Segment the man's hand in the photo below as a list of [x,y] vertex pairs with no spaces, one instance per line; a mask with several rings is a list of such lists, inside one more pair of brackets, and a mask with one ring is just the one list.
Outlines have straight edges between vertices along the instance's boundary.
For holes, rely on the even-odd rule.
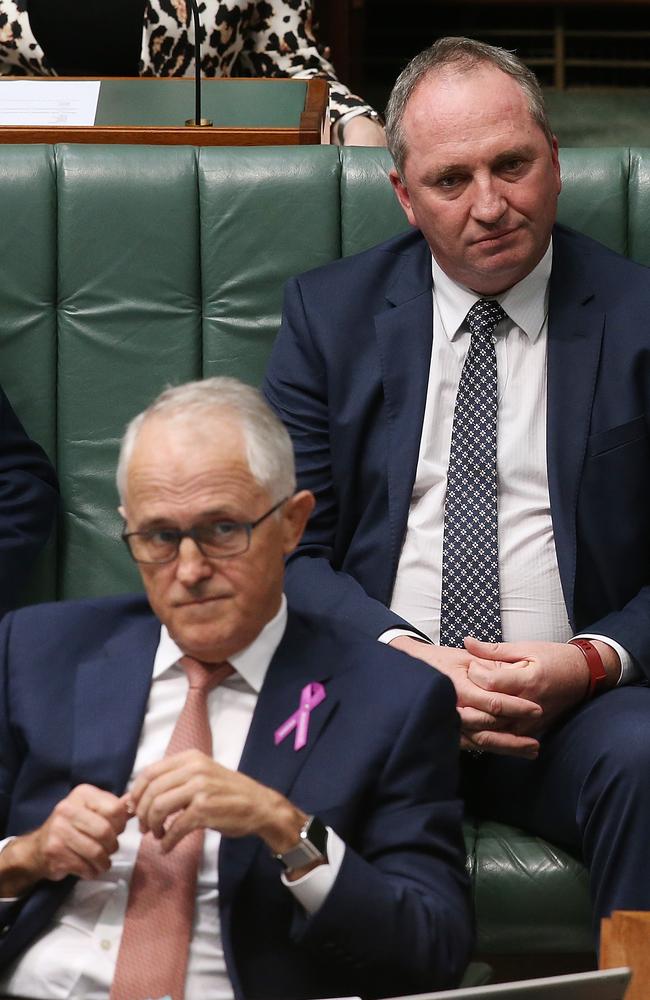
[[241,773],[224,767],[199,750],[189,750],[166,758],[146,769],[136,780],[128,796],[131,807],[138,817],[142,833],[150,832],[160,840],[162,852],[168,852],[189,832],[198,828],[212,828],[229,837],[239,837],[254,834],[262,838],[273,853],[284,853],[295,845],[307,816],[279,793]]
[[[530,699],[542,707],[542,715],[535,719],[521,720],[520,731],[529,735],[539,735],[570,709],[583,700],[589,687],[589,671],[583,654],[572,644],[548,642],[485,643],[469,637],[465,641],[466,650],[473,658],[467,675],[475,684],[492,693]],[[607,644],[595,641],[613,687],[620,671],[620,664],[616,652]]]
[[531,757],[537,756],[540,742],[531,735],[542,714],[542,710],[533,697],[515,692],[509,692],[483,687],[470,673],[471,664],[483,665],[487,674],[493,667],[491,659],[479,660],[476,655],[466,650],[423,643],[409,637],[401,636],[391,641],[390,645],[426,662],[435,667],[450,678],[456,690],[458,711],[461,719],[461,746],[465,749],[475,749]]
[[70,874],[85,879],[92,879],[110,868],[112,854],[117,850],[119,834],[123,831],[129,816],[125,802],[113,794],[90,785],[76,786],[66,798],[59,802],[43,825],[33,832],[18,837],[9,843],[0,855],[0,896],[13,896],[22,894],[43,878],[58,882]]

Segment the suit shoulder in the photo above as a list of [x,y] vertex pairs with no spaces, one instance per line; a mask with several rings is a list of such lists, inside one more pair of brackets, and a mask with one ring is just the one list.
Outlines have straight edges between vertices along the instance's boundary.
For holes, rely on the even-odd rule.
[[365,688],[373,699],[378,691],[384,701],[388,692],[398,700],[411,702],[414,698],[426,699],[431,697],[442,707],[455,711],[456,699],[453,685],[447,677],[424,662],[372,638],[348,622],[342,623],[330,616],[290,611],[287,631],[299,650],[308,641],[316,644],[325,652],[335,672],[353,671],[355,685]]
[[400,234],[358,253],[346,257],[338,258],[318,267],[304,272],[292,280],[308,288],[314,285],[318,287],[330,281],[338,282],[350,279],[358,280],[359,276],[367,273],[373,276],[382,269],[394,267],[396,260],[407,255],[429,252],[424,238],[419,230],[413,229]]
[[650,268],[633,260],[614,250],[597,240],[569,227],[558,224],[554,227],[554,245],[561,254],[568,254],[585,259],[593,268],[601,268],[610,273],[612,269],[624,271],[628,278],[636,278],[650,286]]
[[82,632],[92,628],[100,634],[104,629],[109,632],[114,631],[118,624],[126,620],[133,621],[139,618],[145,620],[152,617],[152,611],[145,596],[141,594],[126,595],[63,601],[32,605],[10,612],[3,618],[2,625],[3,632],[9,632],[13,635],[38,636],[62,634],[71,629]]

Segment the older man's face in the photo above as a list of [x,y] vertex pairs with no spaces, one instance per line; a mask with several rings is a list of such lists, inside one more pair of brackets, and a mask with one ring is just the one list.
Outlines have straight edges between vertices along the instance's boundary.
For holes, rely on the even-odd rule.
[[[184,652],[209,663],[224,660],[248,646],[279,609],[282,593],[284,556],[297,545],[312,505],[312,495],[303,491],[286,501],[277,516],[272,515],[253,530],[248,551],[232,558],[205,558],[192,538],[182,539],[176,560],[162,565],[139,565],[151,607]],[[184,420],[174,425],[169,418],[153,417],[145,422],[137,438],[127,475],[124,513],[129,531],[171,528],[185,529],[212,521],[253,522],[273,506],[280,497],[271,497],[250,474],[242,434],[236,423],[221,418],[206,429],[198,429]]]
[[551,149],[544,133],[530,115],[524,94],[514,79],[487,63],[463,73],[444,69],[421,82],[408,103],[404,119],[407,152],[403,183],[393,170],[390,180],[410,222],[422,230],[439,265],[455,281],[481,294],[498,294],[525,277],[538,263],[548,246],[561,185],[556,142]]

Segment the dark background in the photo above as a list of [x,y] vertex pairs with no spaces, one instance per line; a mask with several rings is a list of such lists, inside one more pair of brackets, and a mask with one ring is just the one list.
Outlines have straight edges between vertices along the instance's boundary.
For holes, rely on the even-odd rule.
[[432,0],[315,0],[320,39],[331,47],[331,56],[341,78],[382,111],[393,81],[409,59],[440,36],[462,34],[513,49],[532,67],[547,90],[552,122],[564,144],[587,145],[650,144],[650,0],[631,2],[576,0],[548,3],[527,0],[437,3]]

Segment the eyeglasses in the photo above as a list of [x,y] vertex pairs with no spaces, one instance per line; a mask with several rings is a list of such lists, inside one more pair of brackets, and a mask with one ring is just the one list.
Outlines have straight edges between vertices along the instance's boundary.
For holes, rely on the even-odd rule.
[[269,517],[285,503],[289,497],[285,497],[255,521],[251,522],[236,522],[225,520],[218,520],[197,525],[185,530],[173,528],[160,528],[137,532],[123,532],[122,537],[134,561],[146,564],[163,564],[171,562],[177,558],[181,541],[185,538],[191,538],[203,555],[208,558],[228,558],[243,554],[249,549],[252,530]]

